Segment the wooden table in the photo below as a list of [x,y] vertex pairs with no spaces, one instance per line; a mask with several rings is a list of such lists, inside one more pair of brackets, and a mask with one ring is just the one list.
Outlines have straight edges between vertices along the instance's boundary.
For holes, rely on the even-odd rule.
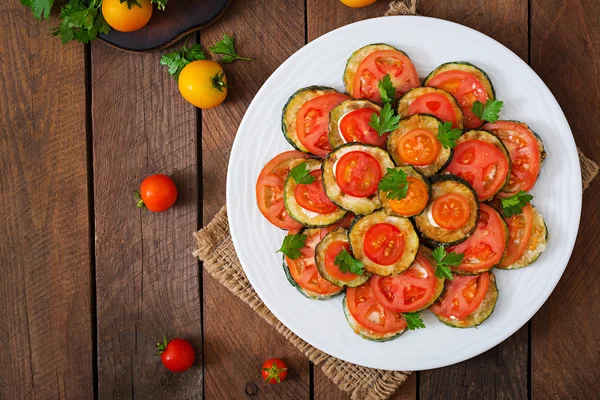
[[[38,23],[17,0],[0,1],[0,338],[0,399],[85,399],[89,398],[184,399],[244,399],[247,382],[258,384],[258,398],[295,399],[335,399],[348,398],[284,338],[202,270],[192,255],[192,232],[208,223],[225,202],[225,182],[229,152],[239,123],[250,101],[272,70],[307,42],[341,25],[384,14],[388,2],[383,0],[359,11],[345,7],[337,0],[236,0],[224,18],[197,37],[206,48],[226,32],[236,36],[239,52],[252,56],[253,62],[238,62],[225,66],[231,88],[226,103],[217,109],[200,112],[180,97],[176,85],[159,64],[160,53],[130,55],[98,41],[86,46],[72,42],[65,46],[47,34],[58,18]],[[450,367],[413,374],[397,394],[397,399],[486,398],[511,399],[596,399],[600,390],[600,284],[600,241],[598,236],[600,183],[598,178],[585,193],[581,230],[571,261],[555,292],[533,319],[509,339],[481,356]],[[599,162],[600,46],[600,2],[593,0],[421,0],[420,14],[460,22],[494,37],[528,62],[550,87],[567,115],[577,142],[587,155]],[[175,207],[161,215],[135,209],[132,193],[146,175],[157,172],[172,175],[181,195]],[[196,367],[184,374],[169,374],[151,354],[162,333],[189,339],[197,351]],[[272,355],[284,358],[291,368],[288,380],[278,388],[261,384],[259,375],[260,364]]]

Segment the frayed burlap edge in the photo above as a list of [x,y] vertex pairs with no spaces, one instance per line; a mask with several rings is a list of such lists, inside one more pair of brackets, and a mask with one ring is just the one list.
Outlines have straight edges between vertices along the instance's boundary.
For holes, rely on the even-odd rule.
[[198,248],[194,253],[203,263],[205,270],[234,294],[245,302],[264,319],[311,360],[316,365],[320,365],[324,374],[329,378],[342,390],[350,393],[352,399],[384,400],[391,396],[406,379],[410,372],[388,371],[368,368],[345,362],[320,351],[302,340],[288,329],[271,313],[260,299],[250,284],[237,257],[230,235],[226,209],[223,207],[211,222],[202,230],[194,234]]

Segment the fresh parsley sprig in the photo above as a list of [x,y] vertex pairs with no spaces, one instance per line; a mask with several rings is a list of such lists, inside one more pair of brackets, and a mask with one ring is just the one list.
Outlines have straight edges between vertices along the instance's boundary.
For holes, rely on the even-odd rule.
[[499,113],[503,105],[502,101],[488,99],[485,104],[478,100],[473,103],[471,110],[475,116],[481,120],[489,122],[496,122],[499,118]]
[[369,126],[373,128],[377,132],[379,136],[381,136],[398,128],[398,125],[400,120],[400,116],[394,114],[394,112],[391,107],[390,103],[385,103],[379,115],[374,112],[371,116],[369,123]]
[[351,273],[361,275],[364,273],[364,266],[362,262],[356,259],[346,251],[345,247],[336,257],[333,263],[338,266],[340,271],[343,273]]
[[48,19],[50,15],[50,12],[54,3],[54,0],[21,0],[21,4],[31,9],[33,14],[35,18],[39,20],[43,18]]
[[462,261],[464,257],[464,254],[458,254],[454,252],[446,252],[444,246],[439,246],[433,250],[432,255],[436,263],[437,267],[435,274],[437,277],[452,280],[453,276],[448,266],[459,266]]
[[194,61],[201,60],[205,60],[206,58],[205,54],[200,44],[195,44],[189,47],[188,48],[186,43],[180,50],[165,54],[160,58],[160,64],[168,67],[168,73],[173,76],[177,82],[181,72],[185,66]]
[[281,248],[276,252],[281,252],[291,259],[294,260],[300,257],[301,255],[300,249],[304,247],[306,242],[307,236],[303,234],[287,234],[284,238]]
[[290,172],[291,178],[295,180],[297,184],[309,184],[315,182],[315,177],[311,175],[306,162],[302,162],[304,163],[299,164],[293,168]]
[[437,137],[440,142],[444,148],[448,149],[449,148],[453,148],[456,146],[456,142],[462,134],[462,130],[456,128],[452,129],[452,122],[444,122],[439,124],[438,129],[438,133]]
[[[51,35],[60,37],[62,43],[66,43],[72,40],[76,40],[82,43],[88,43],[93,40],[101,33],[109,33],[110,27],[103,17],[101,10],[102,0],[72,0],[61,8],[60,17],[61,22],[59,26],[51,30]],[[40,0],[31,0],[32,4]]]
[[224,34],[223,39],[215,44],[208,49],[214,53],[223,55],[221,62],[226,63],[231,63],[236,60],[251,60],[251,58],[245,57],[240,56],[236,51],[234,45],[234,37]]
[[514,215],[521,214],[523,209],[533,198],[533,196],[521,190],[513,195],[507,198],[501,199],[501,203],[502,213],[504,217],[508,218]]
[[161,11],[164,11],[168,0],[151,0],[152,5],[153,4],[156,4],[158,9]]
[[408,192],[408,182],[406,174],[403,170],[400,170],[392,168],[387,168],[387,171],[385,175],[379,183],[378,187],[381,191],[386,192],[388,199],[399,200],[404,199]]
[[420,312],[412,312],[410,313],[402,313],[402,314],[406,321],[408,326],[408,329],[411,330],[421,329],[426,327],[420,316]]
[[389,103],[391,105],[396,102],[396,90],[391,81],[390,75],[386,74],[378,83],[379,90],[381,99],[383,104]]

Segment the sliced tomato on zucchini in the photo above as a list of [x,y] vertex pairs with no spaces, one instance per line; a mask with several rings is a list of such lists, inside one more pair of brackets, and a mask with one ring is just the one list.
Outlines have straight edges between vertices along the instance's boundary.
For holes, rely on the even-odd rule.
[[275,157],[266,164],[261,171],[257,180],[256,187],[256,198],[259,209],[265,218],[274,225],[282,229],[298,229],[303,226],[288,215],[284,203],[283,194],[284,184],[288,174],[291,169],[305,160],[309,156],[298,151],[292,150],[280,154]]
[[395,167],[394,169],[403,171],[407,178],[408,188],[406,196],[401,199],[390,199],[387,192],[380,190],[379,197],[382,205],[386,213],[390,215],[395,215],[405,217],[410,217],[421,213],[427,205],[431,194],[431,186],[425,177],[411,166],[406,166],[402,167]]
[[456,246],[450,247],[447,251],[452,251],[456,253],[464,255],[463,261],[459,266],[451,267],[452,271],[458,274],[467,274],[465,275],[479,274],[488,271],[499,263],[503,255],[506,248],[509,233],[507,225],[502,216],[493,208],[485,204],[480,204],[479,217],[476,228],[472,235],[464,242]]
[[507,183],[510,176],[511,165],[508,151],[498,137],[488,131],[480,130],[471,130],[464,133],[457,141],[454,151],[454,155],[446,171],[465,179],[473,188],[476,192],[480,201],[488,200],[494,197]]
[[363,47],[355,51],[348,60],[344,74],[344,81],[346,92],[356,99],[365,99],[380,103],[381,101],[378,84],[385,75],[389,75],[392,83],[396,90],[397,96],[401,96],[409,90],[420,85],[419,77],[412,62],[405,53],[386,44],[371,44]]
[[373,276],[371,280],[372,292],[379,303],[386,309],[391,311],[404,313],[415,312],[428,308],[439,297],[443,290],[444,286],[444,278],[439,278],[435,276],[435,264],[428,249],[421,247],[415,260],[408,269],[399,275],[389,276]]
[[434,87],[445,90],[454,96],[461,107],[464,117],[464,125],[465,129],[472,129],[480,127],[483,123],[471,110],[474,102],[479,101],[485,104],[488,99],[495,100],[495,93],[491,81],[485,72],[472,64],[464,62],[452,62],[443,64],[438,67],[427,76],[424,82],[424,86]]
[[293,260],[285,255],[283,265],[286,276],[289,282],[301,293],[309,298],[319,300],[326,300],[336,295],[340,294],[343,289],[331,283],[321,276],[316,265],[315,256],[315,249],[317,245],[333,228],[313,228],[311,229],[305,229],[299,232],[307,236],[305,246],[300,249],[301,256]]
[[368,280],[371,274],[366,272],[360,275],[348,272],[342,272],[339,267],[335,262],[337,256],[344,250],[352,255],[348,239],[347,229],[339,228],[328,233],[316,247],[316,264],[320,274],[326,279],[335,285],[340,287],[344,286],[353,287],[360,286]]
[[511,171],[508,182],[498,195],[500,197],[509,197],[521,190],[526,192],[532,189],[536,182],[539,175],[542,163],[545,156],[544,146],[540,138],[525,124],[521,122],[507,121],[498,121],[494,123],[488,123],[483,128],[489,130],[498,136],[509,152],[511,163]]
[[446,280],[444,294],[429,308],[440,321],[453,327],[466,328],[474,327],[480,324],[490,316],[495,306],[498,294],[495,278],[492,272],[486,272],[479,275],[471,276],[463,276],[455,275],[452,280]]
[[365,100],[346,100],[334,108],[330,113],[329,140],[334,149],[346,143],[356,142],[368,144],[384,148],[389,134],[380,135],[368,124],[373,114],[379,115],[381,107],[373,102]]
[[395,339],[407,329],[407,324],[401,313],[390,311],[386,309],[378,302],[373,293],[371,284],[368,282],[360,286],[347,289],[345,297],[342,304],[347,321],[355,333],[366,339],[380,342]]
[[291,145],[301,151],[312,154],[318,157],[323,157],[332,150],[328,137],[329,121],[329,112],[342,101],[349,99],[347,95],[338,92],[333,88],[318,86],[312,86],[298,90],[292,95],[284,107],[282,118],[282,129],[285,137]]
[[419,114],[429,114],[435,116],[444,122],[452,122],[452,128],[463,129],[463,114],[459,104],[451,94],[443,90],[432,87],[419,87],[410,90],[399,100],[398,107],[398,114],[404,117]]

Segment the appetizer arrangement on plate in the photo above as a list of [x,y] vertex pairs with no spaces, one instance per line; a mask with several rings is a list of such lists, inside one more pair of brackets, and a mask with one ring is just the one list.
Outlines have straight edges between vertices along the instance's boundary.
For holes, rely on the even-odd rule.
[[499,295],[493,268],[508,270],[526,267],[535,261],[546,248],[547,230],[543,217],[530,203],[533,197],[528,193],[535,184],[545,157],[543,142],[525,123],[498,119],[503,103],[497,99],[492,82],[483,70],[468,62],[449,62],[438,66],[422,82],[407,54],[387,44],[372,44],[356,50],[349,58],[342,78],[346,93],[325,86],[311,86],[295,91],[284,107],[281,120],[283,135],[295,149],[279,154],[263,167],[256,184],[256,200],[261,213],[274,225],[289,232],[278,251],[283,253],[283,270],[289,282],[309,299],[324,300],[346,293],[341,307],[350,327],[361,337],[378,342],[394,339],[407,330],[426,328],[419,313],[429,309],[442,323],[459,328],[477,327],[491,315]]

